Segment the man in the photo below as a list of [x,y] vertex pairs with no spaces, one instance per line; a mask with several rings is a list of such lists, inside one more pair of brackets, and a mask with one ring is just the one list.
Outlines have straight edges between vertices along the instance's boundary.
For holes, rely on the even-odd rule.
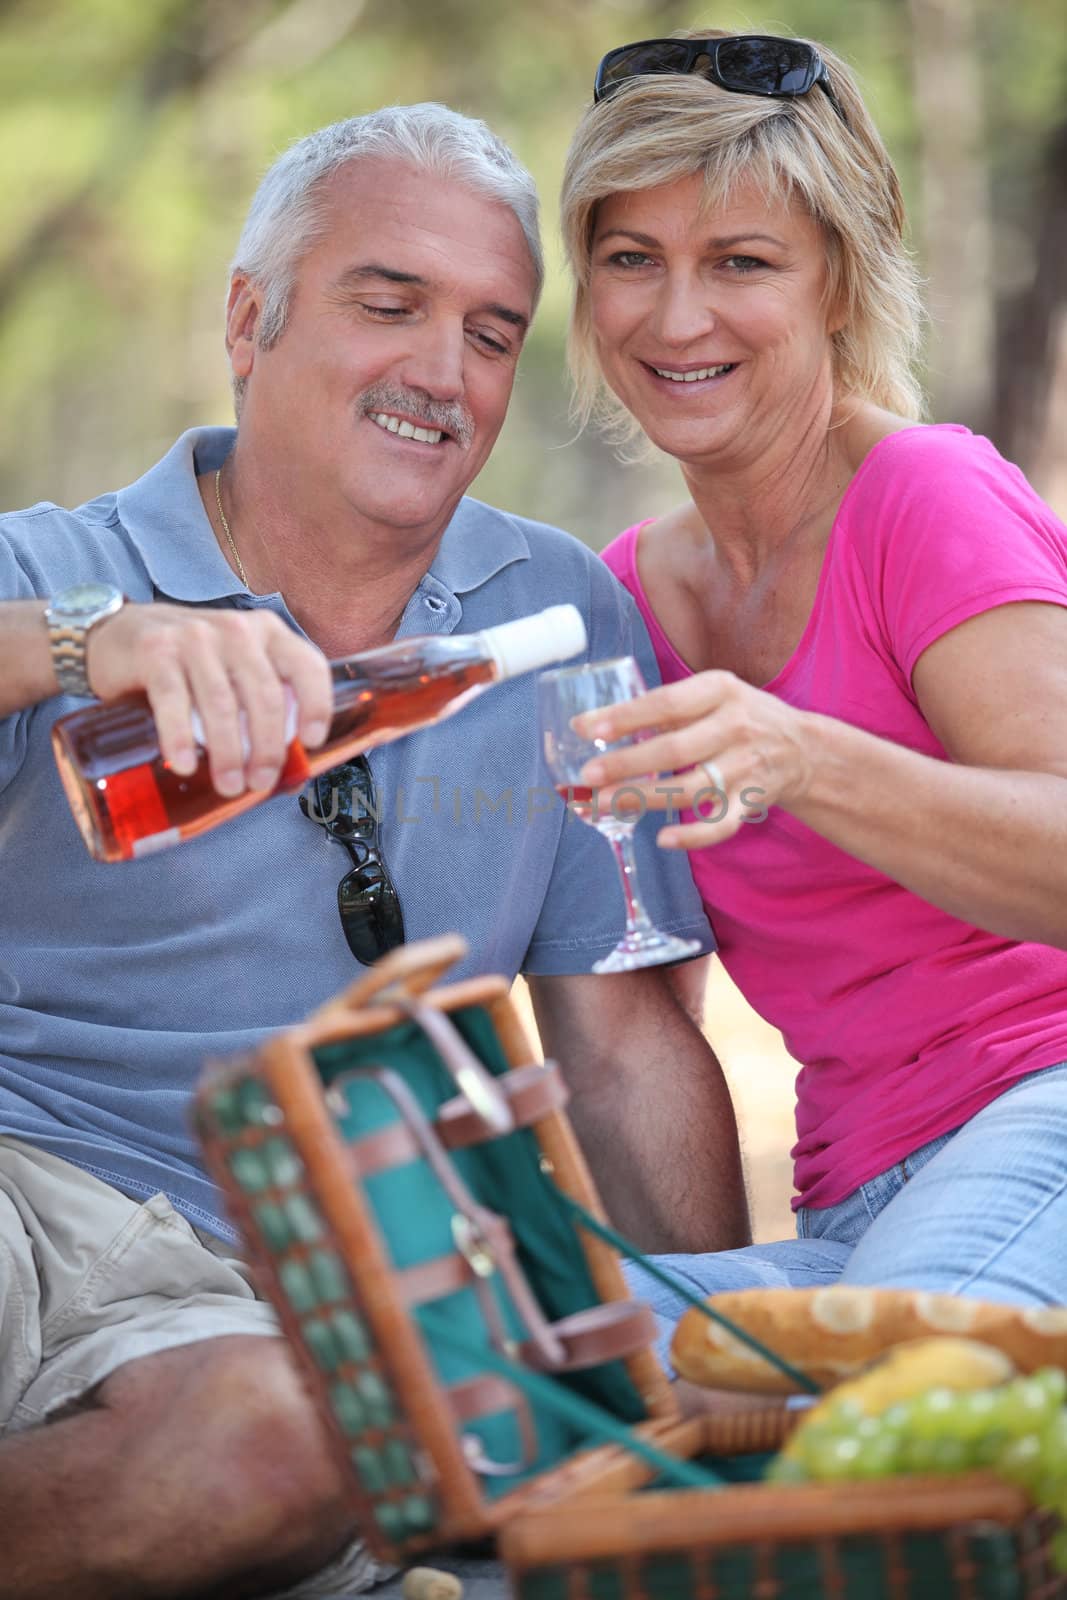
[[[58,787],[47,731],[75,694],[146,691],[172,768],[191,770],[195,707],[220,794],[271,786],[285,752],[286,688],[296,697],[301,738],[320,744],[330,708],[327,661],[410,633],[468,631],[567,599],[582,606],[596,656],[648,650],[628,599],[577,540],[462,499],[500,430],[542,276],[531,179],[483,125],[429,105],[380,112],[308,136],[277,162],[255,197],[233,267],[226,328],[239,430],[195,429],[138,483],[71,513],[44,504],[0,522],[0,822],[5,880],[0,933],[0,1395],[0,1496],[5,1528],[1,1593],[8,1599],[261,1594],[298,1582],[300,1595],[339,1593],[365,1582],[339,1486],[265,1306],[253,1297],[186,1125],[188,1095],[203,1057],[231,1054],[299,1018],[353,978],[354,966],[333,906],[348,861],[291,797],[270,802],[179,849],[115,868],[90,862]],[[398,889],[408,939],[456,927],[472,942],[469,970],[527,971],[546,1049],[566,1062],[578,1128],[615,1219],[652,1248],[742,1244],[746,1225],[732,1112],[717,1066],[660,971],[599,980],[588,969],[619,935],[619,892],[604,843],[541,796],[530,679],[502,686],[449,722],[374,753],[384,859]],[[703,934],[683,863],[660,861],[658,915],[666,925]],[[109,587],[86,598],[69,587],[89,580]]]

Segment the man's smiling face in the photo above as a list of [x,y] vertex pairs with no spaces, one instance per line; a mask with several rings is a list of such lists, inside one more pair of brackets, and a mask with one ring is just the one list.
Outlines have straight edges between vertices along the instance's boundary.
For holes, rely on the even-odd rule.
[[340,170],[325,186],[326,231],[298,265],[286,329],[271,349],[245,344],[250,376],[241,420],[259,448],[276,451],[310,509],[361,520],[370,530],[407,530],[419,538],[441,533],[461,496],[484,464],[502,426],[535,296],[535,269],[521,226],[509,207],[455,182],[427,175],[400,161],[360,161]]

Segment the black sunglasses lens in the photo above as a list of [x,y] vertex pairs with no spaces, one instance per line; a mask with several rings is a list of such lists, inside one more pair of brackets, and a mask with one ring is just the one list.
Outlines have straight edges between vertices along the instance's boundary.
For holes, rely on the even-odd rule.
[[755,36],[743,36],[720,41],[717,52],[717,68],[724,87],[735,91],[780,96],[805,94],[813,87],[817,71],[817,62],[811,47],[801,41]]
[[599,65],[595,86],[595,98],[604,99],[622,84],[635,76],[684,73],[689,69],[690,49],[687,41],[661,40],[621,47],[607,54]]
[[406,939],[399,897],[377,848],[378,814],[372,774],[364,757],[317,777],[310,794],[298,797],[302,814],[321,824],[330,838],[344,845],[355,864],[338,885],[337,900],[343,932],[353,956],[367,966]]
[[350,949],[360,963],[369,965],[389,950],[404,942],[404,924],[398,894],[380,862],[374,859],[352,869],[340,882],[337,893],[338,907],[343,930]]

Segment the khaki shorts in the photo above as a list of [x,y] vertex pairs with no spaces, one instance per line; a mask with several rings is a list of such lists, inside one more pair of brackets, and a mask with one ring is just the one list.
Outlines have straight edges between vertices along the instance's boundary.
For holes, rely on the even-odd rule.
[[199,1234],[160,1193],[140,1205],[76,1166],[15,1139],[0,1136],[0,1435],[35,1425],[82,1396],[125,1363],[160,1351],[218,1335],[279,1333],[272,1308],[255,1296],[246,1266],[223,1243]]
[[[157,1352],[217,1336],[235,1334],[279,1335],[273,1309],[255,1296],[246,1266],[220,1241],[197,1231],[159,1193],[141,1205],[70,1163],[13,1138],[0,1136],[0,1437],[35,1426],[82,1397],[122,1365]],[[284,1593],[278,1600],[337,1600],[370,1587],[394,1570],[378,1564],[356,1543],[325,1570]]]

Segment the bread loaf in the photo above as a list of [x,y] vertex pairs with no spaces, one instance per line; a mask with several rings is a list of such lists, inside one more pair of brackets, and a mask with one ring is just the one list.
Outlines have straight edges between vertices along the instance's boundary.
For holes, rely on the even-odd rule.
[[[707,1304],[769,1347],[824,1388],[852,1375],[889,1347],[906,1341],[942,1334],[960,1335],[998,1347],[1025,1373],[1049,1365],[1067,1367],[1067,1307],[1020,1307],[922,1291],[886,1290],[863,1287],[835,1286],[813,1289],[775,1289],[729,1292],[709,1297]],[[725,1328],[693,1309],[684,1314],[675,1330],[671,1353],[679,1376],[706,1387],[780,1394],[797,1387]]]

